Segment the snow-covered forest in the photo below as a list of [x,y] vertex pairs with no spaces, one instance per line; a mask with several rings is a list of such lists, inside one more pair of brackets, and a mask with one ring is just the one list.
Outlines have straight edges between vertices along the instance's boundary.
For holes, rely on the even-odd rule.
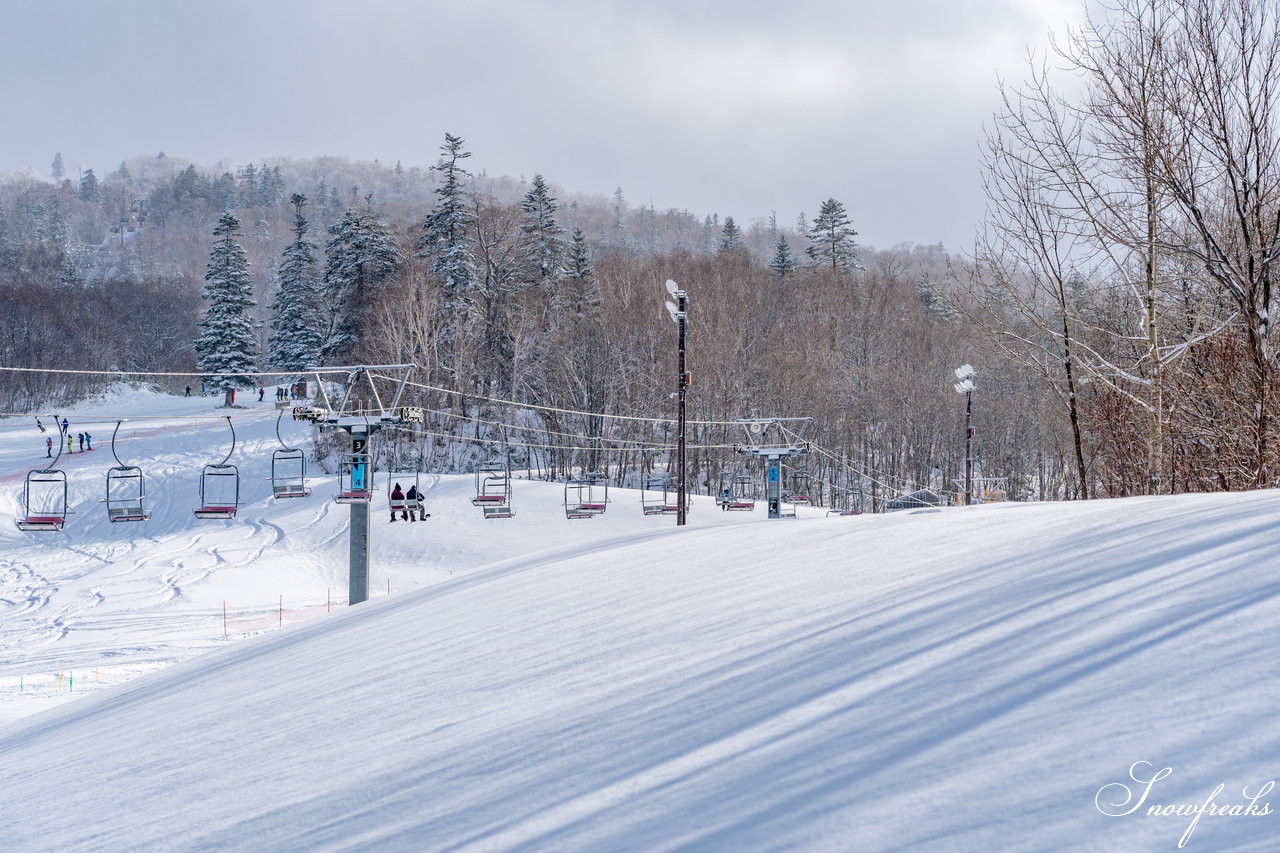
[[[10,175],[0,183],[0,287],[5,291],[1,350],[6,366],[148,372],[212,371],[229,363],[199,355],[210,323],[203,284],[213,273],[216,233],[240,248],[247,282],[238,364],[285,371],[319,363],[418,363],[434,392],[415,393],[429,418],[411,455],[438,471],[462,470],[486,444],[503,443],[551,478],[574,469],[602,469],[623,484],[669,461],[626,442],[670,443],[659,427],[605,426],[601,418],[517,409],[517,403],[598,414],[670,417],[675,377],[672,330],[662,311],[663,281],[673,278],[690,292],[690,418],[718,422],[753,416],[812,416],[810,470],[830,487],[861,491],[871,506],[916,487],[950,491],[963,469],[963,404],[951,389],[954,366],[977,366],[974,453],[979,474],[1005,478],[1014,498],[1066,498],[1271,486],[1277,472],[1276,366],[1271,347],[1272,280],[1280,259],[1280,40],[1268,5],[1132,1],[1060,42],[1059,73],[1033,61],[1022,81],[1004,84],[1004,109],[989,122],[984,162],[989,215],[972,247],[858,245],[856,225],[877,215],[851,199],[817,198],[801,221],[780,223],[766,211],[658,210],[641,202],[643,186],[596,198],[557,185],[553,175],[491,177],[483,166],[484,141],[446,134],[436,163],[410,166],[323,158],[205,166],[164,154],[135,157],[103,171],[54,151],[48,175]],[[111,377],[28,373],[1,379],[5,411],[77,397]],[[732,451],[704,450],[690,457],[696,484],[705,492],[736,462]],[[717,427],[694,430],[699,447],[733,442]]]

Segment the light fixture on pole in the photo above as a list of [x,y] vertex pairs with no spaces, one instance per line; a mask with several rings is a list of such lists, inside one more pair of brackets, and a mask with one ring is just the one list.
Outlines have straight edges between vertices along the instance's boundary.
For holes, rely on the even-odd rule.
[[666,310],[677,327],[678,386],[677,443],[677,506],[676,519],[677,526],[684,526],[687,520],[686,447],[686,393],[690,377],[685,364],[688,303],[688,294],[672,280],[667,280],[665,284],[666,290],[675,301],[666,300],[665,304]]
[[966,363],[955,370],[955,375],[960,381],[954,385],[954,389],[965,396],[965,490],[964,505],[970,505],[972,501],[972,441],[975,430],[971,423],[972,411],[971,405],[972,399],[972,394],[975,389],[974,377],[976,372],[972,366]]

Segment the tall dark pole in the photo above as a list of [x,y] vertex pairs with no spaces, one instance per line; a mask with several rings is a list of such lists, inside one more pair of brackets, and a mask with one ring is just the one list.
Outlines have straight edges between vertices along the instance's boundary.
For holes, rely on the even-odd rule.
[[666,309],[677,327],[678,378],[677,391],[678,404],[677,427],[677,452],[676,456],[677,478],[677,526],[686,525],[687,484],[686,477],[686,391],[689,384],[689,374],[686,368],[686,344],[688,297],[687,293],[671,280],[666,281],[667,292],[677,301],[666,303]]
[[677,316],[678,380],[678,414],[677,421],[678,437],[677,460],[678,471],[677,492],[677,526],[686,525],[687,496],[686,437],[686,393],[689,382],[686,367],[686,343],[688,296],[683,290],[676,294],[678,311]]
[[964,503],[967,507],[972,502],[972,440],[974,432],[971,422],[972,410],[971,412],[972,390],[965,392],[966,404],[965,475],[965,498]]
[[972,440],[974,436],[974,429],[972,425],[972,394],[975,389],[974,377],[976,372],[970,364],[965,364],[955,370],[955,375],[960,381],[953,386],[956,391],[965,395],[965,459],[964,506],[972,504]]

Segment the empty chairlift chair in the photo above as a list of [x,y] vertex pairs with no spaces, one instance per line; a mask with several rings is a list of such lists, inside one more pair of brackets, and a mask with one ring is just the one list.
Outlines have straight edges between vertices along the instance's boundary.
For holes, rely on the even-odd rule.
[[806,470],[795,470],[790,473],[788,489],[783,496],[783,500],[789,503],[797,505],[811,505],[813,501],[813,478]]
[[281,499],[307,497],[312,493],[305,480],[305,455],[301,449],[288,447],[280,435],[280,423],[283,418],[283,411],[278,418],[276,427],[277,437],[283,447],[273,452],[271,463],[271,480],[273,497]]
[[200,479],[200,506],[193,510],[195,517],[203,519],[229,519],[235,517],[239,503],[239,472],[237,466],[228,463],[235,450],[235,433],[231,418],[227,417],[227,421],[232,433],[232,448],[221,463],[206,465],[202,471]]
[[63,529],[68,511],[68,487],[65,472],[55,468],[32,470],[26,475],[23,496],[23,515],[15,520],[16,527],[24,531],[59,531]]
[[473,505],[481,507],[485,518],[509,518],[514,516],[511,504],[511,483],[509,467],[505,464],[495,461],[483,463],[476,471],[476,479],[475,494],[471,501]]
[[570,519],[590,518],[604,513],[607,509],[608,497],[608,489],[607,478],[600,472],[585,473],[581,478],[568,481],[565,488],[565,507],[566,517]]
[[372,480],[371,461],[366,457],[348,455],[340,464],[340,490],[332,499],[337,503],[345,504],[360,503],[367,503],[371,500]]
[[[646,479],[641,497],[643,514],[648,515],[670,515],[678,513],[678,484],[675,477],[663,476],[656,476]],[[685,508],[687,512],[690,505],[686,494]]]
[[117,465],[108,470],[106,476],[106,496],[105,500],[109,522],[138,522],[150,520],[151,512],[144,507],[145,482],[141,469],[136,466],[124,465],[116,452],[116,440],[121,421],[117,421],[111,440],[111,449]]

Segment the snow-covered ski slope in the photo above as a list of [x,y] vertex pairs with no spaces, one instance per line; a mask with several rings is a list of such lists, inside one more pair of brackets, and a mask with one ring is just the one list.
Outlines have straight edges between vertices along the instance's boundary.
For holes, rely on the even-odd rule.
[[[1280,774],[1279,558],[1275,556],[1280,494],[1267,492],[1064,504],[999,505],[908,514],[770,522],[697,505],[683,531],[618,495],[605,518],[566,521],[554,485],[516,483],[517,518],[485,522],[468,502],[467,478],[431,479],[429,522],[376,526],[372,602],[324,613],[325,587],[345,588],[344,509],[327,503],[326,490],[284,507],[256,491],[233,523],[190,519],[195,468],[217,453],[217,422],[196,421],[130,446],[132,461],[156,467],[156,516],[142,532],[116,531],[84,491],[63,534],[4,533],[0,681],[6,707],[18,703],[9,680],[26,667],[105,666],[114,658],[151,671],[0,726],[0,848],[18,850],[525,850],[1174,851],[1194,817],[1147,813],[1149,806],[1237,806],[1236,813],[1202,815],[1185,843],[1188,850],[1275,850],[1280,828],[1275,791],[1249,800]],[[239,593],[262,604],[260,636],[222,640],[220,601]],[[4,472],[17,472],[22,454],[42,440],[31,425],[2,426]],[[136,405],[209,414],[211,403],[138,396]],[[273,418],[243,427],[259,459],[274,440]],[[1141,797],[1139,778],[1170,768],[1129,815],[1119,782]],[[312,606],[272,631],[276,595]],[[108,432],[94,430],[96,450],[67,464],[97,465]]]

